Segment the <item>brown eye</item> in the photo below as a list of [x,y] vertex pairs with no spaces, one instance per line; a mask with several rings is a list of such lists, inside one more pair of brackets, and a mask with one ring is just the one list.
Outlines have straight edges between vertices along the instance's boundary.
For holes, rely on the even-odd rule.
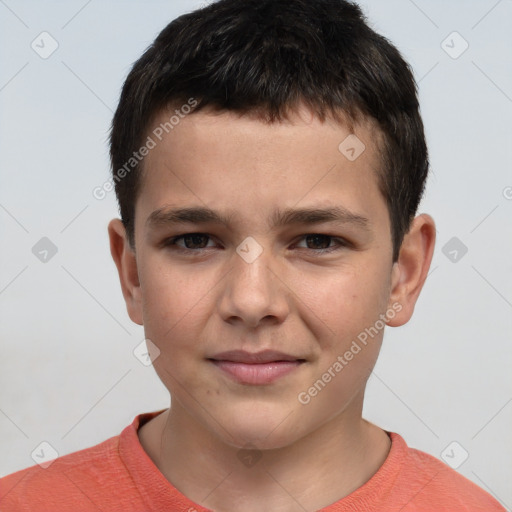
[[[342,239],[330,235],[320,234],[309,234],[301,236],[306,243],[306,248],[319,253],[330,252],[344,247],[348,247],[348,243]],[[337,245],[330,246],[333,241]]]
[[[199,234],[187,234],[182,237],[185,245],[187,248],[192,249],[205,248],[204,244],[205,240],[209,238],[207,235]],[[196,247],[200,245],[202,247]]]
[[[179,250],[191,250],[189,251],[199,250],[207,248],[206,243],[207,245],[210,236],[202,233],[188,233],[183,235],[177,236],[170,239],[163,244],[166,246],[175,246]],[[183,244],[177,242],[182,240]]]
[[331,240],[332,242],[332,238],[326,235],[312,234],[314,235],[309,235],[305,236],[307,244],[309,241],[314,246],[307,248],[318,249],[325,249],[329,247]]

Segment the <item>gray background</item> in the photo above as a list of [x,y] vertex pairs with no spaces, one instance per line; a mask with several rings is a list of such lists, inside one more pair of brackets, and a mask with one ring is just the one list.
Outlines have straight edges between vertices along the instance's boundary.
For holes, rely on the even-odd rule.
[[[107,134],[123,80],[133,62],[171,19],[200,5],[198,1],[30,1],[0,0],[0,174],[0,224],[1,234],[0,269],[0,427],[1,437],[0,476],[34,464],[30,454],[45,440],[61,455],[96,444],[119,433],[137,414],[168,407],[167,392],[152,369],[141,364],[131,351],[144,339],[142,328],[132,323],[126,313],[116,270],[108,250],[107,222],[118,214],[113,192],[99,202],[91,192],[109,178]],[[512,384],[510,376],[512,357],[512,144],[512,1],[371,0],[361,3],[373,27],[394,42],[410,62],[417,78],[433,169],[420,211],[430,213],[437,222],[438,238],[431,270],[412,319],[406,326],[387,330],[381,356],[367,387],[366,418],[405,437],[407,443],[456,465],[456,469],[495,496],[509,510],[512,506]],[[43,263],[31,251],[42,237],[48,237],[59,251]],[[31,48],[32,41],[51,50],[51,40],[39,34],[46,30],[58,43],[58,49],[45,60]]]

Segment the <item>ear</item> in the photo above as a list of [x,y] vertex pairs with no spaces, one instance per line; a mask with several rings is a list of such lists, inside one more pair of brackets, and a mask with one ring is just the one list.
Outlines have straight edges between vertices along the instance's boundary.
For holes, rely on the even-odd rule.
[[402,309],[394,308],[396,315],[387,321],[387,325],[395,327],[407,323],[413,314],[416,302],[426,279],[430,266],[435,245],[436,231],[434,220],[428,214],[421,214],[413,220],[410,230],[404,237],[399,254],[398,261],[393,264],[391,283],[391,291],[388,306],[400,304]]
[[112,219],[108,226],[108,231],[110,242],[110,249],[112,257],[117,267],[123,295],[126,303],[128,313],[132,321],[143,326],[141,291],[138,273],[136,257],[135,253],[130,246],[124,225],[120,219]]

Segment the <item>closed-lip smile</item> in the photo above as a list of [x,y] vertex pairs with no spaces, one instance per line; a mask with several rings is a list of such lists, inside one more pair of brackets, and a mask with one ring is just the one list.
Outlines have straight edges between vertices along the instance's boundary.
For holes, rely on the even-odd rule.
[[274,362],[281,361],[304,361],[305,359],[274,350],[265,350],[258,352],[253,352],[253,353],[242,350],[231,350],[214,355],[210,359],[221,361],[229,361],[249,364]]
[[303,358],[273,350],[265,350],[258,352],[249,352],[241,350],[233,350],[220,353],[208,358],[211,362],[225,374],[236,381],[242,384],[253,385],[264,385],[269,384],[282,377],[292,372],[307,360]]

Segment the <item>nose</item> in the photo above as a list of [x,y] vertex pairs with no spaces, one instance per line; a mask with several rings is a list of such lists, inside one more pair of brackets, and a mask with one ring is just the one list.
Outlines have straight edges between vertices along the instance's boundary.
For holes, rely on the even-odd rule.
[[233,265],[223,281],[222,293],[218,305],[220,314],[224,321],[233,324],[238,323],[252,329],[263,323],[268,324],[280,324],[285,320],[289,312],[289,305],[290,291],[279,275],[279,271],[270,251],[264,250],[254,261],[246,260],[237,254],[234,257]]

